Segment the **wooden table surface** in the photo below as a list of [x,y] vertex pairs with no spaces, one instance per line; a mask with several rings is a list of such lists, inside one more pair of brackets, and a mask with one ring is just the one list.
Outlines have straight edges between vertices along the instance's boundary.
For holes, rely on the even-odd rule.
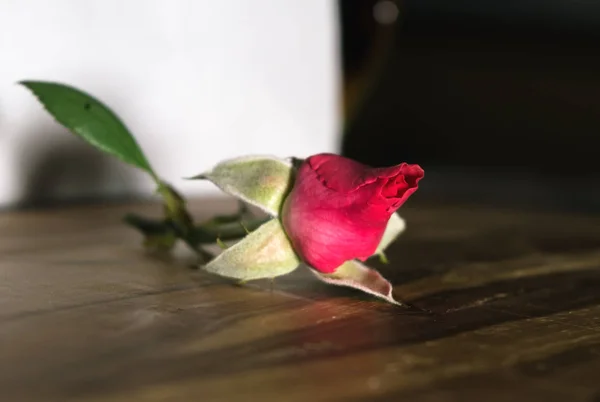
[[[149,255],[142,250],[139,235],[119,222],[125,211],[161,213],[157,205],[94,206],[41,211],[0,213],[0,401],[427,401],[524,401],[600,402],[600,217],[521,212],[472,206],[430,206],[415,202],[402,210],[409,228],[389,253],[390,266],[373,265],[394,282],[396,296],[437,313],[429,315],[407,311],[350,290],[332,287],[316,281],[309,272],[299,271],[277,280],[273,289],[268,281],[259,281],[242,287],[190,268],[191,256],[181,249],[170,259]],[[235,207],[230,202],[199,201],[193,206],[198,218]]]

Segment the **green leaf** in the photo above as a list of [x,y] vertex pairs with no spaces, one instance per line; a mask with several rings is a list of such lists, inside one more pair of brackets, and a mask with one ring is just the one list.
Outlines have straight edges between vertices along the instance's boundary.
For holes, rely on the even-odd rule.
[[381,275],[378,271],[374,270],[355,260],[351,260],[338,267],[334,273],[326,274],[320,272],[310,267],[310,269],[320,280],[329,284],[354,288],[362,291],[382,299],[390,303],[398,305],[403,304],[395,300],[392,294],[393,288],[390,282]]
[[202,268],[208,272],[222,276],[237,279],[244,281],[265,278],[272,278],[290,273],[300,265],[300,261],[293,249],[278,219],[272,219],[223,252]]
[[20,84],[31,90],[45,108],[59,123],[97,148],[149,173],[156,180],[156,176],[149,163],[133,136],[114,112],[96,98],[78,89],[60,83],[37,81],[21,81]]
[[272,216],[278,216],[284,200],[292,186],[294,172],[290,161],[267,156],[246,156],[224,161],[216,165],[212,170],[191,178],[209,180],[223,191],[249,204],[257,207]]

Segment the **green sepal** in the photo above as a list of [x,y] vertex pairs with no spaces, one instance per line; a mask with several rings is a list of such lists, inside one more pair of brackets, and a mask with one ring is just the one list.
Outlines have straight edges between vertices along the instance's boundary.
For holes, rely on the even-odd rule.
[[396,305],[403,304],[395,300],[392,294],[393,290],[393,285],[377,271],[368,267],[356,260],[352,260],[346,262],[336,269],[334,273],[327,274],[319,272],[313,268],[309,267],[312,273],[322,281],[334,285],[348,287],[357,289]]
[[245,281],[266,278],[272,278],[290,273],[298,267],[301,261],[295,253],[278,219],[272,219],[259,227],[237,243],[228,248],[207,264],[202,267],[205,271],[222,276]]
[[385,249],[405,230],[406,226],[404,219],[400,217],[398,213],[395,213],[391,215],[382,238],[373,256],[379,256],[382,263],[387,263],[387,259],[384,253]]
[[268,156],[245,156],[220,162],[212,170],[190,178],[209,180],[226,193],[260,209],[272,216],[278,216],[284,201],[293,184],[294,172],[291,161]]

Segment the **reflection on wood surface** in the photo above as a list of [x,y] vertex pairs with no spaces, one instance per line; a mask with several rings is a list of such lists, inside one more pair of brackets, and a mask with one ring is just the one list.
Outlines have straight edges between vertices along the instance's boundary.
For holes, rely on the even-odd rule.
[[[158,401],[191,400],[214,401],[385,401],[592,401],[600,399],[597,383],[600,357],[600,218],[532,213],[472,207],[403,207],[408,230],[389,252],[390,266],[374,265],[394,283],[397,297],[434,312],[430,315],[408,311],[348,289],[332,287],[315,280],[309,272],[299,270],[276,281],[272,291],[268,280],[241,286],[190,268],[193,258],[183,250],[172,258],[147,256],[140,248],[138,235],[119,222],[125,211],[160,213],[159,207],[151,205],[100,207],[0,214],[0,387],[5,401]],[[206,217],[233,204],[204,201],[196,203],[197,216]]]

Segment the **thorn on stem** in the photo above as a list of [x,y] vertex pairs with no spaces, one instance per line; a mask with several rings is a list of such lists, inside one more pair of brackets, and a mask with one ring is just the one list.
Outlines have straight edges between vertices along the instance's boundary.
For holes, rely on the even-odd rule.
[[383,251],[379,253],[379,259],[382,264],[389,264],[389,261],[387,257]]
[[244,223],[245,222],[241,221],[239,222],[242,227],[246,233],[246,234],[250,234],[250,231]]
[[228,247],[221,239],[217,237],[216,242],[216,243],[222,250],[226,250]]

